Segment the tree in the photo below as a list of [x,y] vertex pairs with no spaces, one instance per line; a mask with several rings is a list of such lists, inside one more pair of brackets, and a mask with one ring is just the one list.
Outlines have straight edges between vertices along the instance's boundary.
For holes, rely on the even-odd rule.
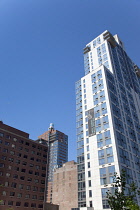
[[120,176],[118,176],[116,172],[114,176],[114,181],[112,185],[114,189],[114,193],[111,193],[109,190],[107,193],[108,202],[112,210],[122,210],[126,209],[131,210],[140,210],[140,208],[134,201],[135,198],[138,193],[139,195],[139,191],[138,191],[136,186],[135,183],[132,183],[129,187],[129,193],[127,196],[125,192],[126,190],[126,175],[124,170],[123,169]]

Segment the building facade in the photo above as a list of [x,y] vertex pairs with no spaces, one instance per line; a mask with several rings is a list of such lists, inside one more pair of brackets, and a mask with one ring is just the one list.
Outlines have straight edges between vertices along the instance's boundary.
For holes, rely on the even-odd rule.
[[71,210],[71,208],[78,207],[78,195],[77,172],[77,165],[74,161],[71,161],[67,162],[60,168],[55,169],[54,173],[53,184],[53,191],[52,202],[55,204],[59,205],[59,210]]
[[[94,207],[95,210],[109,209],[109,206],[106,197],[107,190],[112,190],[112,185],[114,172],[117,172],[119,176],[123,168],[126,172],[128,185],[133,181],[140,187],[140,70],[127,55],[122,42],[117,35],[113,36],[109,31],[105,31],[100,35],[84,47],[84,56],[85,76],[76,82],[76,115],[77,137],[77,151],[78,173],[78,203],[79,207]],[[138,196],[137,201],[140,205],[140,199]]]
[[48,131],[47,131],[38,137],[42,143],[42,140],[45,140],[48,144],[49,151],[48,168],[48,177],[46,183],[46,202],[48,202],[52,203],[53,185],[53,173],[55,168],[58,168],[62,166],[63,164],[64,163],[68,161],[68,136],[63,133],[59,131],[54,129],[54,125],[51,123]]
[[48,147],[44,145],[40,145],[39,143],[29,139],[29,134],[9,126],[0,121],[0,186],[0,209],[5,210],[11,208],[15,210],[18,209],[30,209],[28,210],[36,209],[43,210],[43,206],[45,187],[46,167],[48,156]]

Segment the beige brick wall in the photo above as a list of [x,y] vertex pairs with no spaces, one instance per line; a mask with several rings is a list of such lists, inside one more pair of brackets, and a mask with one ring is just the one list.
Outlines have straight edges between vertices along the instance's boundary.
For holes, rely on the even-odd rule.
[[77,190],[78,192],[77,185],[77,164],[73,161],[71,161],[64,164],[63,163],[63,167],[56,169],[56,171],[54,173],[53,190],[52,203],[60,205],[59,206],[59,210],[71,210],[71,208],[76,208],[78,205],[78,199]]

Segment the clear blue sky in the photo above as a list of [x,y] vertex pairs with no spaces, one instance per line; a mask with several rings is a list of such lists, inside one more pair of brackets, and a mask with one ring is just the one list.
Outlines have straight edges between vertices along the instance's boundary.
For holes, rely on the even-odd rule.
[[113,34],[118,33],[120,37],[125,43],[126,50],[133,61],[140,65],[140,0],[0,0],[0,118],[4,123],[29,133],[31,139],[37,139],[37,136],[48,130],[50,121],[55,124],[55,128],[65,133],[69,136],[69,160],[76,158],[75,99],[75,82],[84,76],[83,57],[83,49],[85,45],[105,30],[109,30]]

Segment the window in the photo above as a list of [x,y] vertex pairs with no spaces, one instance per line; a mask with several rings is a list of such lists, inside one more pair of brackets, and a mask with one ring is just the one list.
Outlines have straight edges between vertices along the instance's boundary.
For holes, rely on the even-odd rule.
[[102,178],[100,179],[101,185],[103,185],[107,184],[107,178]]
[[[27,162],[23,161],[22,164],[23,165],[27,165]],[[25,169],[24,168],[24,170],[25,170]]]
[[39,196],[39,200],[44,200],[44,196]]
[[89,201],[90,207],[93,207],[92,202],[93,201]]
[[29,185],[27,185],[26,188],[26,190],[31,190],[31,186]]
[[19,164],[20,164],[20,160],[16,160],[16,163]]
[[5,149],[4,147],[3,151],[4,153],[8,153],[8,149]]
[[25,176],[21,176],[20,179],[23,180],[25,179]]
[[90,162],[87,163],[88,167],[89,169],[90,167]]
[[33,174],[33,171],[31,170],[29,170],[29,174]]
[[5,201],[2,200],[0,203],[0,205],[5,205]]
[[2,168],[6,166],[2,163],[0,163],[0,168]]
[[38,187],[34,186],[33,189],[33,191],[38,191]]
[[19,167],[15,167],[14,169],[15,171],[19,171]]
[[25,142],[23,140],[19,140],[19,143],[23,144]]
[[8,205],[11,206],[13,205],[13,201],[8,201]]
[[29,203],[27,202],[25,202],[24,205],[24,207],[29,207]]
[[37,195],[33,195],[32,198],[33,199],[37,199]]
[[15,192],[10,192],[10,196],[15,196]]
[[2,191],[2,195],[5,196],[6,196],[6,191]]
[[40,188],[40,192],[44,192],[45,189],[44,188]]
[[91,180],[88,180],[88,186],[91,187]]
[[31,207],[36,207],[36,203],[31,203]]
[[25,173],[26,171],[26,169],[20,169],[22,170],[20,171]]
[[88,171],[88,177],[91,177],[91,171]]
[[39,172],[35,172],[35,175],[38,176],[39,176]]
[[92,197],[92,190],[89,190],[89,197]]
[[43,208],[43,204],[39,204],[38,207],[39,208]]
[[34,180],[35,183],[39,183],[39,180],[37,179]]
[[6,177],[10,177],[10,173],[6,173]]
[[21,198],[22,197],[22,193],[18,193],[17,196],[17,198]]
[[13,143],[11,146],[12,148],[16,148],[16,147]]
[[4,133],[1,133],[0,131],[0,137],[4,137]]
[[112,147],[110,147],[106,149],[107,156],[112,155],[113,154]]
[[104,156],[104,150],[99,150],[98,153],[99,158],[105,157]]
[[29,146],[29,144],[30,143],[26,142],[25,145]]
[[41,184],[45,184],[45,180],[41,180]]
[[17,173],[16,175],[15,173],[13,176],[14,179],[17,179],[18,177]]
[[19,189],[23,189],[24,185],[23,184],[19,184]]
[[28,195],[27,193],[25,196],[26,199],[29,199],[30,197],[29,193]]
[[13,141],[16,142],[17,142],[17,138],[13,138]]
[[106,209],[110,208],[109,203],[108,205],[108,200],[102,200],[103,205],[103,209]]
[[42,170],[46,171],[46,167],[42,167]]
[[5,142],[5,145],[8,146],[11,144],[9,142]]
[[27,181],[32,181],[32,178],[30,177],[28,177]]
[[17,183],[12,182],[11,187],[16,188],[17,184]]
[[8,139],[11,139],[11,136],[10,135],[6,135],[7,140]]
[[106,176],[106,168],[100,168],[100,177],[102,177]]
[[27,159],[29,157],[26,155],[24,155],[23,158]]
[[25,151],[28,152],[29,152],[29,149],[25,148]]
[[87,154],[87,159],[90,159],[90,153]]

